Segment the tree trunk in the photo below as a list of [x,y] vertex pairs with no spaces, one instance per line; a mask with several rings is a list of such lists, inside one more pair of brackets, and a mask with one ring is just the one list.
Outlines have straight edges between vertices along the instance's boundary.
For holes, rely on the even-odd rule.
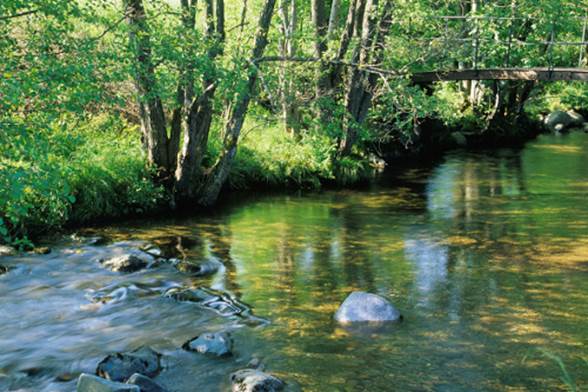
[[371,59],[377,64],[382,62],[385,40],[391,25],[393,5],[391,0],[386,0],[383,6],[383,12],[378,21],[376,13],[378,6],[378,0],[367,0],[365,7],[361,33],[360,47],[355,49],[354,60],[359,65],[353,68],[349,82],[346,98],[346,107],[348,115],[345,137],[340,142],[339,151],[341,156],[349,155],[353,146],[356,142],[358,134],[358,129],[366,119],[371,103],[373,92],[377,84],[377,74],[362,70],[362,66],[368,65]]
[[[296,106],[292,79],[288,71],[290,67],[288,62],[281,62],[279,76],[280,84],[280,103],[282,114],[282,121],[286,132],[292,135],[297,134],[298,110]],[[297,22],[297,13],[296,0],[280,0],[279,11],[281,21],[280,26],[281,33],[280,42],[280,55],[285,58],[292,58],[295,54],[295,42],[294,34]]]
[[[204,77],[202,84],[202,93],[196,98],[186,99],[183,111],[183,143],[175,175],[176,182],[175,187],[176,197],[182,200],[189,200],[196,197],[203,175],[202,162],[206,153],[209,133],[212,122],[212,104],[216,89],[214,78],[215,69],[211,69]],[[206,33],[207,38],[211,40],[208,55],[213,65],[217,56],[222,53],[225,35],[224,24],[224,2],[220,0],[216,1],[216,24],[214,14],[215,9],[212,0],[206,0],[206,18],[207,22]]]
[[169,177],[171,167],[173,167],[172,160],[168,153],[168,142],[165,116],[161,100],[156,88],[155,68],[153,64],[149,29],[147,24],[145,12],[142,0],[125,0],[125,9],[126,19],[129,26],[129,44],[134,57],[135,84],[138,97],[138,103],[143,141],[146,149],[149,162],[157,168],[160,179]]
[[327,39],[328,21],[326,15],[324,0],[311,0],[311,11],[314,30],[314,47],[315,57],[321,60],[317,69],[316,84],[316,94],[315,101],[318,106],[318,111],[322,122],[328,122],[329,114],[328,106],[325,100],[331,93],[331,86],[329,82],[329,63],[324,60],[324,55],[327,49]]
[[227,179],[231,165],[237,150],[237,145],[243,124],[251,98],[254,93],[256,83],[258,76],[257,67],[251,64],[254,59],[261,58],[267,45],[267,37],[275,5],[275,0],[266,0],[264,4],[262,13],[258,25],[254,46],[250,60],[244,63],[244,68],[248,70],[248,76],[246,86],[244,90],[236,99],[230,110],[228,119],[225,129],[225,138],[221,155],[206,177],[206,180],[202,188],[198,199],[198,203],[203,206],[208,206],[214,203],[217,199],[221,189]]
[[330,13],[329,20],[327,35],[328,37],[332,37],[338,21],[339,12],[340,4],[340,0],[332,0],[331,9]]

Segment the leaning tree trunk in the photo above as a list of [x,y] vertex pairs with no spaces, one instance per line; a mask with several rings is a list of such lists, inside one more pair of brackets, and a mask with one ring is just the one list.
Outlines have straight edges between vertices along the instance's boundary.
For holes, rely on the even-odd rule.
[[378,0],[367,0],[364,12],[360,45],[353,56],[357,66],[353,68],[350,78],[346,98],[346,107],[348,114],[348,119],[345,137],[340,141],[339,152],[341,156],[349,155],[353,146],[356,142],[358,134],[358,129],[362,124],[367,116],[370,107],[374,89],[377,83],[377,75],[363,69],[372,59],[376,64],[382,61],[383,51],[386,37],[390,27],[393,7],[391,0],[387,0],[383,6],[383,11],[378,23],[377,16]]
[[160,179],[165,179],[169,177],[175,156],[170,156],[168,148],[168,141],[165,116],[161,100],[156,88],[156,79],[152,56],[149,30],[147,25],[145,11],[142,0],[125,0],[125,13],[129,29],[129,45],[134,57],[135,84],[138,97],[138,105],[144,146],[145,146],[149,162],[157,168]]
[[251,58],[244,62],[244,67],[248,72],[248,76],[244,90],[236,99],[231,108],[225,128],[225,138],[223,144],[223,149],[219,158],[206,177],[204,184],[199,193],[198,203],[203,206],[208,206],[216,202],[221,189],[227,179],[230,169],[232,163],[237,150],[237,145],[251,98],[255,91],[255,87],[258,76],[257,67],[254,62],[262,56],[267,45],[267,37],[275,5],[275,0],[266,0],[263,9],[259,22]]

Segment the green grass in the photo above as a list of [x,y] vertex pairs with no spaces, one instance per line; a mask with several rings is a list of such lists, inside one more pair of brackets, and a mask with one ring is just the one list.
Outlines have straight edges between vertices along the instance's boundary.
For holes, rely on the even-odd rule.
[[14,121],[1,123],[2,130],[0,138],[0,240],[17,245],[27,245],[30,237],[58,229],[67,223],[82,223],[105,218],[138,213],[155,208],[164,196],[163,190],[151,182],[151,174],[146,165],[137,131],[120,120],[99,116],[83,124],[75,124],[69,119],[52,122],[50,126],[32,130],[24,124],[35,123],[29,119],[25,122]]

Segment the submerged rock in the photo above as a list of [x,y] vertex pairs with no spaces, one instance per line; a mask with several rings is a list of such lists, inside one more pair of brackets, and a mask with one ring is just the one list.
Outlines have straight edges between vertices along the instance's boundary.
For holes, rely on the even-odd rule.
[[379,322],[398,321],[402,319],[400,312],[387,300],[379,295],[358,291],[350,294],[340,306],[335,315],[335,320],[341,323],[368,322]]
[[161,369],[160,360],[161,355],[148,347],[142,347],[130,353],[118,353],[109,355],[103,360],[99,364],[96,371],[97,375],[109,380],[123,382],[129,379],[133,374],[138,373],[150,377],[156,376]]
[[209,355],[219,357],[232,355],[232,347],[233,343],[229,333],[221,332],[219,333],[205,333],[185,343],[182,347],[185,350]]
[[142,392],[139,386],[120,383],[107,380],[93,375],[85,374],[81,374],[78,380],[76,392]]
[[2,275],[8,272],[9,270],[9,268],[5,266],[0,264],[0,275]]
[[209,260],[202,263],[198,264],[182,261],[174,263],[175,267],[181,272],[188,273],[195,276],[204,276],[211,275],[219,271],[222,266],[220,262]]
[[234,392],[267,392],[280,391],[285,387],[285,383],[276,377],[258,370],[252,369],[243,369],[231,374],[232,390]]
[[252,314],[251,307],[240,301],[232,297],[230,294],[202,287],[193,289],[175,287],[166,291],[163,296],[171,298],[177,301],[187,302],[191,302],[210,310],[224,317],[236,317],[240,318],[242,323],[252,327],[256,327],[269,324],[268,320],[256,316]]
[[102,260],[101,262],[104,267],[108,268],[113,271],[118,272],[134,272],[144,268],[154,259],[149,255],[145,255],[145,257],[141,257],[135,254],[125,254],[123,255],[114,257],[106,260]]
[[544,119],[544,124],[547,129],[548,130],[553,133],[557,133],[561,132],[570,128],[578,127],[582,127],[585,121],[582,115],[573,111],[568,111],[566,112],[557,110],[551,113]]
[[158,247],[155,245],[151,244],[147,244],[147,245],[140,247],[140,250],[152,256],[157,257],[162,256],[162,250]]
[[129,299],[138,298],[154,295],[160,295],[171,288],[178,286],[173,282],[169,282],[156,280],[149,282],[132,282],[116,283],[97,290],[93,290],[86,294],[86,298],[95,303],[111,304],[121,302]]
[[150,378],[138,373],[136,373],[131,376],[127,382],[129,384],[135,385],[139,387],[141,392],[167,392],[167,390],[162,387]]
[[2,245],[0,245],[0,257],[3,256],[11,256],[16,255],[17,252],[16,249],[10,246]]

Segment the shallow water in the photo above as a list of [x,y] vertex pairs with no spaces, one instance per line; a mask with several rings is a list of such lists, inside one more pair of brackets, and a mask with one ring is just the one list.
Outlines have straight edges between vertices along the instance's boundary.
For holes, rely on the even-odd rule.
[[[580,391],[588,385],[588,134],[574,134],[563,137],[542,137],[520,150],[448,154],[441,162],[392,169],[378,184],[364,191],[331,191],[301,196],[266,195],[235,202],[208,216],[136,223],[82,231],[84,235],[102,235],[114,241],[138,239],[157,243],[166,254],[198,262],[214,259],[224,264],[219,273],[207,278],[191,277],[168,266],[123,275],[104,270],[96,260],[106,248],[69,240],[56,243],[51,255],[4,258],[0,262],[13,268],[0,278],[0,390],[39,391],[73,391],[78,372],[93,372],[98,361],[113,351],[129,350],[148,344],[164,354],[165,369],[157,380],[172,391],[218,391],[228,389],[228,375],[255,357],[262,359],[268,371],[285,379],[292,390],[332,391],[445,391],[566,390],[557,356]],[[338,327],[331,319],[339,304],[351,290],[367,290],[390,298],[404,314],[404,322],[379,329]],[[161,290],[175,285],[208,287],[229,293],[253,308],[254,316],[269,320],[269,324],[224,317],[190,303],[179,303],[161,296]],[[178,349],[185,341],[205,331],[232,330],[236,354],[230,359],[210,359]],[[94,303],[89,299],[104,287],[129,287],[132,283],[138,288],[116,303]]]

